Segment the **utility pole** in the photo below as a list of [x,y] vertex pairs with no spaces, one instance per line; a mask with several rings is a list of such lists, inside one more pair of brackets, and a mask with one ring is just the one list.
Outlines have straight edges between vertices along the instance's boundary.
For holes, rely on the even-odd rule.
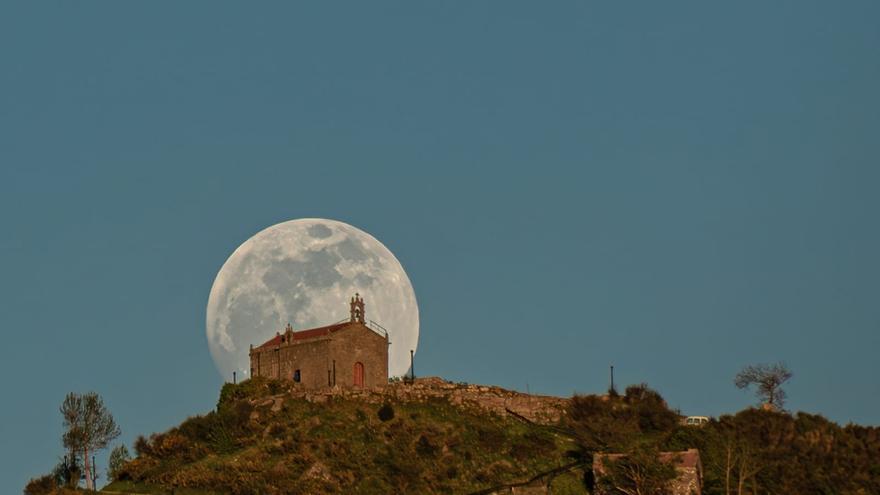
[[613,391],[616,392],[614,385],[614,367],[612,364],[610,367],[610,373],[611,383],[610,387],[609,392]]
[[415,383],[414,382],[414,350],[411,350],[411,382]]
[[237,384],[236,371],[233,371],[233,383],[234,385]]

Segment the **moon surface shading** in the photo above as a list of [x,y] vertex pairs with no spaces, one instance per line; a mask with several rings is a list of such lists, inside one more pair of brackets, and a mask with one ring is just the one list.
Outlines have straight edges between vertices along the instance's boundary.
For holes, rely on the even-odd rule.
[[349,317],[349,299],[357,292],[365,299],[365,316],[386,328],[389,334],[389,376],[402,376],[410,366],[410,350],[416,351],[419,334],[419,312],[413,288],[400,262],[381,242],[365,232],[345,223],[333,220],[312,218],[287,221],[264,229],[239,246],[226,261],[215,278],[207,305],[206,332],[212,357],[221,375],[229,381],[234,370],[242,379],[249,374],[249,346],[261,344],[282,330],[289,321],[296,330],[328,325]]

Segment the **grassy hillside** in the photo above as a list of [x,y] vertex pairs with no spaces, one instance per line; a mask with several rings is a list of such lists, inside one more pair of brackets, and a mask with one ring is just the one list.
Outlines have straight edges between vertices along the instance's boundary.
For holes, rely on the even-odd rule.
[[[274,399],[286,384],[256,378],[238,385],[225,385],[216,412],[190,418],[174,429],[136,442],[137,457],[127,465],[119,480],[105,489],[114,491],[165,492],[176,486],[176,493],[376,493],[469,493],[495,486],[527,480],[535,475],[572,462],[565,454],[574,448],[572,441],[552,430],[518,420],[458,408],[441,399],[422,402],[389,402],[384,405],[341,399],[318,404],[286,396]],[[586,493],[578,472],[561,474],[554,481],[555,493]]]
[[176,428],[135,442],[136,458],[126,465],[119,480],[105,489],[120,492],[185,494],[362,493],[469,494],[528,481],[541,474],[559,469],[550,479],[553,494],[585,494],[594,488],[590,468],[595,453],[624,453],[650,467],[658,452],[699,448],[704,470],[703,495],[791,495],[880,495],[880,428],[851,425],[841,426],[816,415],[750,409],[715,419],[703,427],[685,427],[657,393],[643,385],[628,387],[624,396],[577,396],[568,401],[567,412],[558,424],[547,426],[454,405],[443,399],[393,401],[383,404],[354,399],[331,398],[325,403],[315,403],[285,394],[286,382],[255,379],[238,385],[225,385],[216,411],[188,419]]

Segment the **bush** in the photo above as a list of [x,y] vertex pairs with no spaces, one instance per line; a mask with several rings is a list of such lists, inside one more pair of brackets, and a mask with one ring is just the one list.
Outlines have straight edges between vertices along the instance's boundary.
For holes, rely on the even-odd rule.
[[479,427],[477,431],[477,436],[479,441],[482,446],[492,451],[500,451],[505,445],[507,438],[504,432],[491,426],[489,427]]
[[379,419],[383,422],[389,421],[395,417],[395,412],[393,408],[389,403],[384,403],[380,408],[377,413]]
[[638,417],[639,426],[642,433],[663,432],[673,429],[678,423],[678,415],[669,409],[666,402],[659,393],[644,384],[627,386],[624,399],[635,411]]
[[152,455],[152,450],[148,439],[142,435],[138,435],[133,445],[135,452],[138,457],[147,456]]
[[421,435],[417,441],[415,450],[420,456],[427,457],[434,457],[437,451],[437,447],[433,445],[430,441],[425,435]]
[[207,415],[194,416],[189,418],[178,427],[178,431],[183,435],[192,440],[199,441],[206,441],[216,421],[216,413],[211,412]]
[[595,396],[573,396],[569,404],[569,414],[568,419],[569,425],[574,432],[581,449],[585,452],[604,451],[617,451],[626,448],[636,441],[639,435],[638,419],[631,408],[614,399],[605,399]]
[[47,495],[52,493],[57,487],[56,479],[53,474],[47,474],[40,477],[31,479],[24,488],[24,495]]
[[53,470],[52,474],[57,484],[64,487],[74,487],[79,483],[82,472],[76,456],[70,455],[65,455],[58,463]]

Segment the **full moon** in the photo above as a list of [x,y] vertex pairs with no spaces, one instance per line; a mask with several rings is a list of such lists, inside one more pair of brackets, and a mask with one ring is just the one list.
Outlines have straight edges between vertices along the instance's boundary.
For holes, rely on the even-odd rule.
[[359,292],[366,302],[365,315],[386,329],[389,335],[389,376],[402,376],[410,366],[410,350],[416,351],[419,333],[419,312],[413,288],[400,262],[380,241],[365,232],[343,222],[325,219],[298,219],[281,223],[262,230],[239,246],[226,261],[215,278],[209,297],[206,315],[206,332],[211,354],[218,370],[225,379],[231,379],[234,370],[242,379],[249,374],[249,347],[260,345],[291,323],[295,331],[332,324],[349,317],[349,299]]

